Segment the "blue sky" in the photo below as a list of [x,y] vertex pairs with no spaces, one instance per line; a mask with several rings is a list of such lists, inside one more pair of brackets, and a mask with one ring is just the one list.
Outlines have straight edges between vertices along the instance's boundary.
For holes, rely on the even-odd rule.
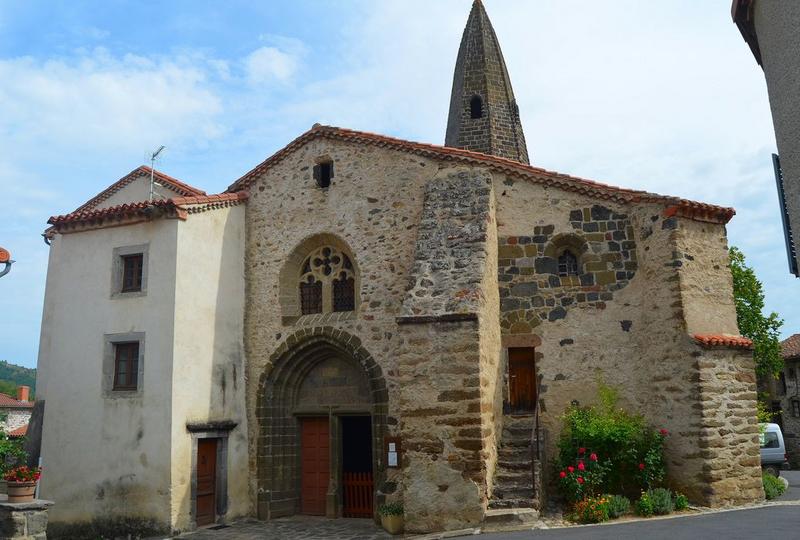
[[[304,0],[260,2],[59,2],[0,0],[0,197],[4,214],[0,220],[0,242],[18,261],[0,284],[4,321],[0,328],[0,359],[33,367],[36,361],[48,251],[40,237],[49,216],[69,211],[146,160],[147,153],[163,144],[167,148],[157,168],[209,192],[219,191],[316,122],[378,132],[425,142],[442,143],[455,56],[472,0]],[[730,0],[665,2],[564,0],[485,0],[509,67],[534,165],[613,184],[734,206],[738,214],[728,227],[730,242],[741,247],[765,284],[768,307],[785,318],[784,336],[800,330],[800,282],[788,274],[770,158],[775,142],[763,74],[730,19]]]

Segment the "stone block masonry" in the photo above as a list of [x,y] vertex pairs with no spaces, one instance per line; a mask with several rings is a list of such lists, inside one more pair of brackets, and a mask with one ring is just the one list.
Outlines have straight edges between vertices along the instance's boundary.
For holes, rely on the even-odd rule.
[[[564,232],[556,234],[554,225],[535,226],[530,235],[500,237],[498,250],[499,284],[502,317],[501,326],[505,334],[528,334],[543,322],[563,319],[572,308],[606,309],[606,302],[613,300],[614,292],[625,287],[634,276],[637,269],[637,255],[632,226],[628,215],[615,212],[603,206],[595,205],[570,211],[569,219],[574,232]],[[568,248],[579,257],[579,269],[577,275],[559,276],[557,257],[561,248]]]
[[406,527],[410,532],[459,528],[482,521],[488,498],[488,479],[493,471],[496,452],[496,386],[500,341],[497,329],[498,303],[495,265],[496,235],[491,176],[480,171],[451,171],[427,182],[408,293],[403,304],[403,316],[399,317],[398,378],[401,435],[405,441],[404,478]]
[[54,502],[43,500],[36,500],[25,503],[7,503],[3,495],[3,501],[0,501],[0,538],[7,540],[46,540],[47,536],[48,508],[52,506]]

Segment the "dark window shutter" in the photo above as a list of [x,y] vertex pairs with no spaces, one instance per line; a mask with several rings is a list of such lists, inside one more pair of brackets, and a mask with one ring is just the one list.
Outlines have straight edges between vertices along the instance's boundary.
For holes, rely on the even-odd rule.
[[785,242],[790,271],[795,276],[800,277],[800,271],[798,271],[796,246],[789,216],[784,187],[784,181],[779,156],[776,154],[772,154],[772,158],[776,181],[784,233]]

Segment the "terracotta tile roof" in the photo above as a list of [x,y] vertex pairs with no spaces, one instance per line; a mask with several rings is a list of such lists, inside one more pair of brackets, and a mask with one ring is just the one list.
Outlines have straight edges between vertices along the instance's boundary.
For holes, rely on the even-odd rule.
[[101,203],[135,180],[143,176],[149,177],[152,169],[155,179],[160,183],[167,186],[173,191],[182,196],[192,196],[207,195],[204,191],[189,185],[179,180],[146,166],[140,166],[107,188],[75,210],[73,213],[83,211],[94,209]]
[[226,191],[236,191],[248,188],[255,180],[298,148],[310,141],[320,138],[333,139],[388,148],[418,155],[470,164],[488,166],[498,171],[520,177],[532,182],[585,194],[595,198],[624,203],[656,203],[664,205],[671,215],[677,215],[697,220],[718,223],[727,223],[735,214],[735,209],[651,193],[645,191],[626,189],[526,165],[509,159],[461,149],[408,141],[377,134],[315,124],[312,129],[303,134],[233,183]]
[[705,347],[721,347],[734,348],[751,349],[753,345],[752,340],[742,336],[729,335],[725,334],[694,334],[693,337],[698,344]]
[[796,358],[800,357],[800,334],[794,334],[785,340],[781,342],[781,350],[783,358],[786,359]]
[[240,192],[179,197],[123,204],[97,210],[90,209],[77,211],[64,215],[50,217],[48,223],[58,231],[70,226],[81,225],[91,225],[100,226],[125,222],[132,220],[147,220],[165,216],[175,217],[185,220],[188,214],[238,204],[247,199],[248,194],[245,190]]
[[35,402],[27,401],[20,401],[13,397],[3,393],[0,393],[0,408],[33,408]]
[[27,434],[28,424],[22,426],[7,433],[9,438],[19,438],[23,437]]

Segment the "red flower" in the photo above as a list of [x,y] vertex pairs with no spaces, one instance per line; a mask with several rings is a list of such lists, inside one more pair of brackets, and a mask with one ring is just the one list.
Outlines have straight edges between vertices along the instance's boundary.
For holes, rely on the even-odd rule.
[[595,453],[591,453],[589,459],[596,462],[598,459],[597,454]]
[[583,484],[584,482],[584,481],[583,477],[579,477],[581,476],[577,477],[577,481],[579,484]]
[[586,452],[586,448],[582,447],[581,446],[578,450],[579,454],[582,455]]
[[645,469],[645,465],[644,463],[640,463],[639,466],[639,470],[643,470]]
[[663,428],[661,429],[660,430],[660,434],[663,436],[667,436],[669,434],[668,430],[667,430]]
[[566,477],[566,473],[565,471],[561,471],[559,475],[562,479]]
[[570,473],[573,473],[575,469],[573,469],[575,468],[571,466],[567,466],[569,467],[567,468]]
[[579,462],[578,465],[578,470],[583,471],[585,470],[585,466],[583,462]]

